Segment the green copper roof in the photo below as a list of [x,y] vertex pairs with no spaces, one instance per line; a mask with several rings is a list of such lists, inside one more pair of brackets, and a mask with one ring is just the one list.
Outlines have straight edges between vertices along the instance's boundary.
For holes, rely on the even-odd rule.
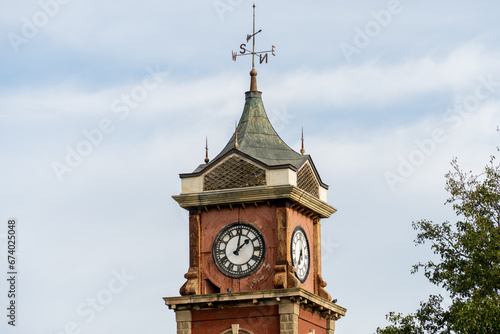
[[253,158],[270,167],[283,166],[292,166],[296,169],[300,168],[304,162],[308,160],[309,156],[299,154],[289,147],[279,136],[271,124],[265,111],[261,97],[262,93],[255,91],[246,92],[246,100],[242,116],[237,127],[237,139],[239,146],[235,149],[235,136],[234,134],[225,147],[209,164],[199,166],[193,173],[199,173],[228,153],[232,150],[237,150]]

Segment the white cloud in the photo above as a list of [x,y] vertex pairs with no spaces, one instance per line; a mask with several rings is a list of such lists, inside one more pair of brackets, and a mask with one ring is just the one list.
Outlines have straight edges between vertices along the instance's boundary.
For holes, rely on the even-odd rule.
[[439,92],[455,94],[473,88],[476,84],[479,76],[486,76],[493,73],[500,79],[500,66],[497,60],[500,54],[492,52],[486,52],[482,46],[475,44],[468,44],[456,50],[446,58],[437,60],[427,56],[423,58],[411,60],[404,63],[389,65],[379,63],[375,61],[358,67],[341,67],[319,72],[308,70],[297,71],[274,77],[272,81],[274,99],[280,98],[292,102],[304,98],[324,104],[349,107],[390,105],[411,98]]
[[[480,76],[486,77],[492,74],[495,81],[500,81],[500,66],[497,61],[499,54],[482,52],[483,47],[476,45],[466,45],[444,59],[436,60],[429,57],[393,65],[382,65],[375,62],[358,67],[343,67],[319,72],[308,70],[293,71],[280,76],[267,74],[262,79],[267,101],[291,104],[298,103],[311,103],[312,107],[308,112],[313,114],[315,105],[356,108],[376,105],[380,106],[400,103],[410,98],[422,97],[439,92],[446,94],[467,93],[475,87]],[[150,117],[178,115],[188,113],[199,116],[209,114],[213,117],[238,117],[241,109],[242,92],[247,89],[248,79],[232,72],[225,72],[217,76],[200,78],[193,81],[181,81],[172,76],[167,76],[160,86],[149,94],[146,100],[140,103],[140,113],[136,111],[136,117]],[[125,94],[130,95],[135,86],[142,84],[143,76],[135,82],[93,91],[83,91],[72,82],[60,84],[54,87],[42,88],[35,92],[31,90],[20,90],[4,94],[0,106],[3,111],[2,117],[13,117],[20,120],[51,119],[88,116],[109,115],[112,103]],[[144,69],[144,78],[149,74]]]

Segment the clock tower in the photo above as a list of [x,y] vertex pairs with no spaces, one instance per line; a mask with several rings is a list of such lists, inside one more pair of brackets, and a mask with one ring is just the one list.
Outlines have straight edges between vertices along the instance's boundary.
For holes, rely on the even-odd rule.
[[[189,268],[185,276],[186,281],[180,289],[180,296],[164,298],[166,305],[176,312],[177,334],[234,334],[239,333],[314,334],[334,334],[335,321],[345,315],[345,309],[332,302],[331,295],[326,291],[321,269],[321,219],[329,217],[337,210],[327,203],[327,186],[321,179],[310,156],[293,150],[279,136],[268,119],[262,100],[262,93],[257,90],[257,72],[252,68],[250,91],[245,93],[245,103],[240,120],[232,137],[222,151],[212,161],[207,160],[191,173],[181,174],[182,189],[180,194],[172,197],[189,213]],[[242,48],[255,59],[255,49],[248,51]],[[254,35],[248,35],[247,41],[256,36],[254,23]]]

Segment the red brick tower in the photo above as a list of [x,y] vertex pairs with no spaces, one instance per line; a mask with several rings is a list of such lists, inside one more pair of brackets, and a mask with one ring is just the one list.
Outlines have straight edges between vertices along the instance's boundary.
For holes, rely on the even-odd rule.
[[178,334],[264,333],[297,334],[333,334],[336,320],[345,315],[345,309],[331,302],[331,295],[324,289],[326,285],[321,273],[321,218],[327,218],[336,211],[327,201],[327,186],[322,182],[310,156],[298,153],[284,143],[273,128],[266,114],[256,80],[257,73],[254,68],[251,73],[251,90],[245,93],[246,100],[243,112],[235,133],[223,150],[211,161],[199,166],[194,172],[180,175],[182,182],[182,194],[172,197],[189,212],[189,237],[190,259],[189,269],[185,276],[187,280],[180,290],[181,297],[164,298],[167,305],[176,312]]

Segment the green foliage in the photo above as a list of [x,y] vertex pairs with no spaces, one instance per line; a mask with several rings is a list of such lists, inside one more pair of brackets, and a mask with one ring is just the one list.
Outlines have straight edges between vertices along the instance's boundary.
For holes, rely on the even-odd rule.
[[377,329],[377,333],[390,334],[422,334],[426,333],[441,334],[453,333],[448,329],[447,321],[448,313],[441,308],[441,304],[443,301],[443,296],[430,296],[428,302],[420,302],[420,308],[416,313],[405,316],[391,312],[386,317],[392,325],[389,326],[384,329]]
[[391,312],[386,317],[390,325],[383,329],[377,328],[377,334],[427,334],[468,333],[481,334],[500,333],[500,167],[493,156],[490,163],[481,174],[475,175],[471,172],[466,173],[461,170],[456,160],[452,161],[453,170],[446,175],[446,189],[451,195],[446,203],[451,204],[459,219],[454,225],[447,221],[440,224],[425,220],[413,223],[414,229],[418,231],[415,243],[419,245],[429,242],[434,253],[439,256],[439,262],[430,261],[414,265],[412,273],[422,270],[430,282],[444,288],[451,298],[451,306],[443,310],[443,298],[439,296],[430,296],[428,302],[422,302],[417,312],[405,316]]

